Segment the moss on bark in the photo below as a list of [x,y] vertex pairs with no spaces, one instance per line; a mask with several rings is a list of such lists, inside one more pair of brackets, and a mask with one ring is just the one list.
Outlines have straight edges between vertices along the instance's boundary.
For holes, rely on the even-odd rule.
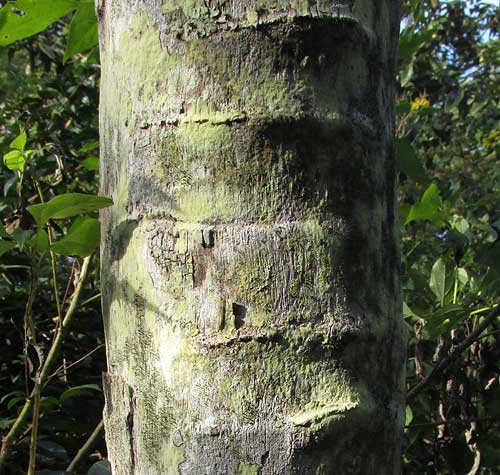
[[384,0],[376,4],[362,0],[338,4],[330,2],[252,0],[135,2],[110,0],[101,13],[102,95],[101,103],[102,193],[114,196],[115,207],[103,213],[102,284],[108,359],[106,382],[106,430],[114,475],[291,474],[311,475],[399,473],[399,433],[403,421],[402,396],[404,349],[400,312],[392,130],[393,73],[398,14],[396,1]]

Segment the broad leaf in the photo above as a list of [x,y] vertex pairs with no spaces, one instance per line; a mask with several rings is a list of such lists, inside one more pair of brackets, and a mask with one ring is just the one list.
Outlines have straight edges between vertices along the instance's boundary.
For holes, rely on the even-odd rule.
[[407,139],[403,138],[396,141],[397,151],[397,161],[399,170],[407,176],[426,185],[429,181],[429,178],[424,168],[413,147]]
[[0,429],[3,430],[8,429],[13,423],[16,419],[12,418],[0,418]]
[[410,30],[405,30],[401,33],[400,37],[399,46],[399,57],[400,61],[410,60],[413,56],[425,43],[430,41],[434,32],[434,29],[430,29],[425,31],[413,32]]
[[26,130],[22,129],[19,135],[11,142],[10,147],[21,152],[23,152],[25,148],[27,141],[27,137]]
[[413,419],[413,412],[409,404],[408,406],[407,404],[406,409],[405,426],[406,426],[410,425]]
[[2,224],[0,224],[0,237],[3,238],[11,238],[10,234],[8,233],[7,232]]
[[92,394],[91,390],[92,391],[101,391],[100,386],[93,384],[80,385],[82,386],[73,387],[63,392],[59,398],[60,403],[62,403],[69,398],[85,396]]
[[79,215],[95,211],[112,205],[113,201],[109,198],[79,193],[66,193],[55,197],[46,203],[29,206],[27,209],[33,216],[39,227],[43,227],[49,219],[62,219]]
[[90,255],[100,243],[100,224],[98,219],[92,218],[78,218],[71,227],[65,237],[52,246],[53,251],[59,254],[70,256],[82,256],[82,257]]
[[429,285],[431,289],[437,298],[440,304],[443,306],[446,289],[446,264],[443,258],[439,258],[434,264],[432,268],[430,278]]
[[78,150],[78,153],[86,153],[97,149],[98,147],[99,149],[99,141],[96,141],[88,143],[82,147]]
[[67,46],[65,52],[63,62],[66,62],[68,59],[76,54],[85,52],[97,46],[98,42],[97,20],[96,18],[93,4],[82,5],[73,16],[70,27]]
[[469,310],[460,305],[451,304],[436,311],[426,317],[425,331],[432,339],[455,328],[469,315]]
[[30,242],[30,243],[34,248],[36,250],[41,253],[48,252],[49,250],[49,241],[47,233],[43,228],[40,228]]
[[24,172],[25,158],[24,154],[18,150],[12,150],[3,156],[4,163],[9,170],[16,171]]
[[2,255],[16,247],[16,244],[12,242],[3,240],[0,240],[0,256],[2,256]]
[[111,468],[110,463],[106,460],[101,460],[92,465],[92,466],[87,473],[87,475],[111,475]]
[[23,249],[25,245],[29,243],[33,235],[33,231],[31,230],[26,230],[19,228],[15,228],[17,229],[14,229],[11,236],[16,242],[20,249],[21,250]]
[[20,39],[28,37],[45,30],[48,25],[77,8],[82,3],[75,0],[19,0],[6,3],[4,7],[0,9],[0,46],[4,46],[12,43]]
[[428,220],[439,227],[445,225],[441,209],[442,205],[442,200],[439,193],[439,189],[436,184],[431,184],[425,192],[420,202],[413,205],[410,210],[407,217],[406,216],[405,225],[413,221],[419,221]]
[[90,171],[94,171],[99,170],[99,159],[97,156],[93,156],[87,158],[81,162],[82,166],[88,170]]

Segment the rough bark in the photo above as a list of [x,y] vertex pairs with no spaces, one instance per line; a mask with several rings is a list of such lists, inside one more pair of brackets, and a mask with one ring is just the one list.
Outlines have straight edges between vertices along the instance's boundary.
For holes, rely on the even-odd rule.
[[115,207],[103,213],[102,283],[108,360],[105,419],[109,455],[115,475],[296,475],[400,474],[400,441],[403,418],[404,341],[400,305],[393,137],[394,63],[399,24],[398,0],[315,1],[297,0],[99,0],[98,7],[102,66],[101,101],[102,193],[114,197]]

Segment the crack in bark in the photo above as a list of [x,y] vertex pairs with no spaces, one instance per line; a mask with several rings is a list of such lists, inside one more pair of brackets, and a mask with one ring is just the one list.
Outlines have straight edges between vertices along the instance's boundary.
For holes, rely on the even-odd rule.
[[127,428],[129,436],[130,449],[131,463],[131,474],[134,474],[137,461],[136,429],[135,424],[136,398],[135,391],[133,387],[129,387],[129,411],[127,417]]

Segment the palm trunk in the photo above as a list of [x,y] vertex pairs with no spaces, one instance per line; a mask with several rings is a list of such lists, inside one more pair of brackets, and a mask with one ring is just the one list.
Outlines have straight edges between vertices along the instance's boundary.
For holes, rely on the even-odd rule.
[[102,193],[114,197],[115,207],[103,213],[102,283],[108,360],[105,419],[108,447],[114,475],[287,475],[398,474],[403,417],[404,343],[400,304],[393,138],[394,65],[399,23],[399,1],[391,0],[346,2],[294,0],[143,0],[130,2],[103,0],[98,4],[102,65],[101,101]]

